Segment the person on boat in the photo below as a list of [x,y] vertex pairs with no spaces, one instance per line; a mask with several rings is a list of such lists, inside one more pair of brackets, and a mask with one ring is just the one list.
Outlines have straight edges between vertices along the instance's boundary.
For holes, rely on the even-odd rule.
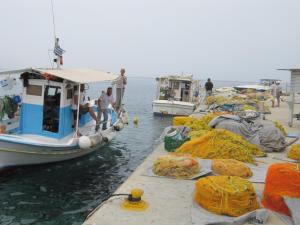
[[[107,129],[108,113],[108,108],[110,104],[113,108],[115,107],[115,103],[112,94],[112,87],[108,87],[106,92],[102,91],[102,93],[99,99],[98,100],[98,113],[97,117],[98,121],[101,121],[101,117],[103,113],[103,121],[102,130],[106,130]],[[99,125],[96,126],[96,132],[99,128]]]
[[120,71],[120,75],[118,77],[113,83],[114,84],[116,84],[116,108],[117,112],[119,111],[122,105],[122,102],[125,90],[125,86],[127,85],[127,77],[125,76],[125,72],[126,72],[124,68],[123,67]]
[[73,126],[75,129],[76,125],[77,118],[78,104],[79,101],[79,120],[82,114],[83,115],[89,112],[89,113],[91,116],[96,122],[97,125],[99,123],[96,115],[92,108],[93,107],[90,107],[89,103],[84,103],[85,96],[84,95],[84,91],[85,87],[84,84],[81,84],[80,87],[80,99],[78,99],[79,95],[78,86],[76,86],[74,87],[74,91],[75,91],[73,96],[72,109],[74,119]]
[[206,83],[205,84],[206,96],[211,96],[213,87],[213,83],[212,83],[210,78],[208,78]]

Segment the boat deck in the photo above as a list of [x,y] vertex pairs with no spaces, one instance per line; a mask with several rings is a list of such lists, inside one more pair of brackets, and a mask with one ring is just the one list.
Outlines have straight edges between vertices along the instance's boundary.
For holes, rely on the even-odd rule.
[[[191,213],[192,203],[195,181],[191,180],[179,180],[144,176],[145,171],[152,166],[153,160],[158,156],[166,153],[163,148],[163,145],[159,145],[121,186],[117,189],[115,193],[129,193],[132,188],[140,188],[145,191],[143,199],[149,203],[149,207],[146,211],[140,212],[135,212],[122,210],[120,205],[124,197],[113,197],[103,203],[96,209],[94,211],[84,223],[84,225],[134,225],[138,224],[149,225],[169,225],[173,224],[180,225],[188,225],[193,224]],[[276,108],[272,109],[272,114],[267,116],[268,119],[280,121],[285,126],[288,132],[300,132],[300,121],[295,121],[293,128],[287,127],[288,108],[287,103],[283,103],[281,108]],[[271,213],[266,225],[287,225],[284,221],[274,213]],[[259,160],[262,164],[267,165],[280,160],[272,158],[280,153],[271,153],[267,158],[263,158]],[[264,184],[255,183],[254,186],[258,191],[262,191],[264,187]],[[297,106],[298,111],[300,111],[300,106]]]

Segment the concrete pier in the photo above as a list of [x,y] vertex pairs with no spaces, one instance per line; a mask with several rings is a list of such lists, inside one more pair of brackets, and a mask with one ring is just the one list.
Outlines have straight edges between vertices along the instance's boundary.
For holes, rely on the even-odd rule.
[[[84,225],[171,225],[189,225],[193,224],[191,218],[191,211],[195,181],[193,180],[180,180],[143,176],[145,170],[152,167],[153,160],[159,156],[167,153],[164,149],[162,144],[156,148],[124,183],[117,189],[115,193],[130,193],[131,188],[140,188],[145,191],[143,199],[148,202],[150,206],[146,211],[140,212],[125,211],[120,206],[125,196],[112,197],[107,201],[102,203],[89,217],[84,223]],[[295,120],[293,128],[288,127],[288,104],[283,102],[281,108],[271,108],[273,114],[267,115],[267,119],[278,121],[283,124],[288,132],[300,133],[300,122]],[[286,223],[280,219],[277,215],[271,213],[270,217],[265,225],[285,225]],[[269,153],[267,158],[262,158],[259,160],[261,163],[268,164],[275,162],[279,160],[273,158],[274,155],[287,154],[285,153]],[[257,190],[263,190],[264,184],[255,183],[254,185]],[[300,108],[298,105],[296,109],[300,112]]]

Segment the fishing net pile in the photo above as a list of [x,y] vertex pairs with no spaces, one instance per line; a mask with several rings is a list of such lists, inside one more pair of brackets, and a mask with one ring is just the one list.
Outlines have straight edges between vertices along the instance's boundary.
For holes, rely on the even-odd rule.
[[243,162],[254,163],[254,156],[263,156],[266,154],[260,150],[256,145],[251,144],[244,139],[239,135],[223,129],[215,129],[208,132],[200,137],[184,143],[183,145],[176,150],[177,153],[181,153],[190,154],[197,157],[209,159],[235,159]]
[[196,183],[196,189],[194,199],[200,206],[209,211],[217,214],[230,216],[237,217],[247,213],[255,210],[259,208],[259,204],[256,198],[256,194],[251,182],[242,178],[238,177],[230,176],[210,176],[203,178],[199,179]]
[[190,178],[194,176],[200,172],[201,168],[201,167],[198,162],[194,158],[190,156],[186,156],[182,155],[183,156],[173,154],[169,154],[169,155],[160,156],[159,158],[154,161],[153,168],[153,173],[160,176],[164,176],[179,179]]
[[213,160],[212,161],[212,169],[214,173],[221,175],[232,176],[236,176],[244,178],[248,178],[252,176],[253,174],[251,170],[245,163],[238,161],[234,159],[215,159]]
[[277,121],[273,121],[273,122],[276,128],[277,127],[285,137],[286,135],[287,137],[287,133],[284,127],[281,123]]
[[220,115],[225,114],[222,112],[213,112],[215,113],[211,113],[207,114],[200,118],[192,117],[183,117],[185,116],[174,117],[172,123],[173,126],[185,126],[190,128],[192,132],[193,131],[207,131],[213,129],[208,125],[210,121]]
[[300,161],[300,146],[299,144],[295,144],[294,146],[293,144],[287,155],[287,157],[291,159]]
[[285,196],[293,198],[300,198],[300,164],[284,163],[277,163],[271,165],[268,169],[263,197],[262,204],[267,208],[286,215],[291,216],[290,210],[289,209],[284,201]]
[[221,104],[224,104],[228,102],[229,102],[229,98],[227,98],[223,96],[219,96],[215,95],[217,96],[209,96],[205,98],[205,100],[204,104],[206,105],[219,104],[217,105]]

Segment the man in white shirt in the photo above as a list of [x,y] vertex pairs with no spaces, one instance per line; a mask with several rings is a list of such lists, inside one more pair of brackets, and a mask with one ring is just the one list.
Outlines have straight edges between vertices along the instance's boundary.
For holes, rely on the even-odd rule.
[[[96,124],[98,124],[98,120],[96,115],[93,110],[92,107],[89,106],[89,103],[84,103],[84,97],[85,99],[84,92],[84,84],[81,84],[80,86],[80,90],[79,109],[79,120],[82,114],[83,115],[89,112],[91,116],[96,122]],[[74,120],[73,125],[74,129],[76,126],[77,117],[78,105],[78,99],[79,95],[78,86],[75,86],[74,90],[75,90],[73,97],[72,108]]]
[[116,84],[116,110],[119,111],[120,107],[121,107],[124,94],[125,90],[125,87],[127,83],[127,77],[125,75],[125,70],[123,67],[120,72],[120,74],[117,79],[112,83],[115,84]]
[[[108,108],[111,103],[112,107],[116,106],[115,105],[114,100],[112,94],[112,87],[108,87],[106,93],[103,91],[99,99],[98,100],[98,115],[97,117],[98,121],[101,121],[101,117],[103,113],[103,121],[102,130],[106,130],[107,128],[108,112]],[[99,126],[96,126],[96,130],[100,129],[99,128]]]
[[273,109],[275,105],[276,93],[276,87],[277,89],[275,82],[273,81],[270,87],[271,89],[271,94],[273,98],[272,99],[272,107]]

